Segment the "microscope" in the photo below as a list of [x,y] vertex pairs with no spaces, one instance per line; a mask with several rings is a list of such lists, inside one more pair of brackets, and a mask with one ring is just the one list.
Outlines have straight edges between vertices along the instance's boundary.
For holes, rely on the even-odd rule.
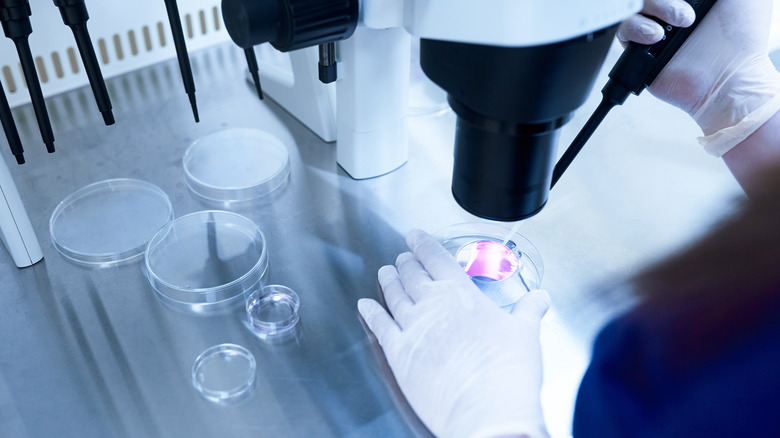
[[546,203],[552,180],[559,131],[589,94],[611,44],[619,22],[642,9],[641,0],[513,0],[361,0],[222,0],[223,18],[232,40],[243,49],[267,42],[284,53],[320,45],[320,79],[326,82],[336,78],[337,162],[355,180],[387,174],[405,163],[407,155],[405,119],[408,97],[411,34],[420,38],[420,64],[425,74],[448,93],[448,101],[457,116],[452,191],[455,200],[468,212],[490,220],[515,221],[535,215]]

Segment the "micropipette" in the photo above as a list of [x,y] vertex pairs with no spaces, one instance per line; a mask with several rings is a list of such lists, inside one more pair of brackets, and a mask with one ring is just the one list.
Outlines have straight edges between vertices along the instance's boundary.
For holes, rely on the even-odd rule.
[[181,21],[176,0],[165,0],[166,9],[171,28],[173,38],[185,90],[188,95],[196,123],[199,119],[195,95],[195,90],[194,81],[182,28]]
[[676,28],[664,23],[660,23],[664,29],[665,35],[661,41],[652,45],[642,45],[634,43],[630,43],[618,60],[609,74],[609,81],[602,90],[603,99],[572,143],[559,160],[554,169],[552,179],[551,187],[555,185],[561,176],[612,108],[618,105],[622,105],[631,93],[638,95],[652,83],[712,7],[716,0],[686,0],[693,8],[696,14],[696,18],[693,24],[686,28]]
[[14,42],[16,47],[26,83],[30,94],[32,104],[43,140],[49,153],[54,152],[54,138],[48,114],[35,67],[28,38],[32,31],[30,19],[31,11],[28,0],[0,0],[0,19],[5,35]]
[[94,49],[89,34],[86,23],[89,18],[88,12],[84,0],[52,0],[59,9],[64,23],[71,28],[97,104],[106,125],[111,125],[115,123],[110,100]]
[[4,89],[2,88],[2,84],[0,84],[0,121],[2,124],[5,135],[11,150],[18,164],[24,164],[23,148],[12,114]]
[[264,96],[262,90],[260,82],[259,73],[259,69],[257,60],[256,55],[252,46],[244,49],[246,60],[247,60],[248,68],[252,76],[258,95],[259,99],[263,100]]

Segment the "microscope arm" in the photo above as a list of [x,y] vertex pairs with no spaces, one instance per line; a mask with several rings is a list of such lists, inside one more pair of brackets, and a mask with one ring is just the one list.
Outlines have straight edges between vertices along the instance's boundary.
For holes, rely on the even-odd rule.
[[393,171],[407,161],[407,135],[406,120],[408,100],[411,37],[401,26],[378,29],[362,25],[357,28],[353,37],[338,43],[340,56],[339,79],[336,83],[337,99],[337,162],[353,179],[362,179],[376,177]]

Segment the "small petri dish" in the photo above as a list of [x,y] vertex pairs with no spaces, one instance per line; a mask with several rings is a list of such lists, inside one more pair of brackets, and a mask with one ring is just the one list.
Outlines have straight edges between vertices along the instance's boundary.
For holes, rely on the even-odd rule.
[[99,266],[115,265],[137,259],[143,255],[148,243],[158,230],[173,218],[173,210],[169,197],[158,187],[148,182],[132,179],[110,179],[88,185],[69,195],[58,204],[51,216],[49,226],[51,239],[56,249],[68,259],[82,265]]
[[281,187],[287,181],[290,171],[289,158],[287,148],[278,138],[267,132],[253,129],[232,128],[215,132],[197,140],[188,148],[183,158],[183,166],[186,184],[192,192],[210,201],[228,202],[252,200],[269,194]]
[[511,310],[518,299],[527,292],[540,287],[543,271],[543,264],[541,256],[535,246],[523,236],[500,224],[475,222],[452,225],[432,235],[454,256],[474,282],[485,294],[501,308]]
[[192,367],[192,382],[197,391],[206,399],[215,403],[228,403],[236,401],[247,395],[254,383],[256,371],[256,362],[254,356],[245,348],[239,345],[226,343],[210,347],[197,357]]
[[214,210],[197,212],[180,217],[162,227],[150,241],[145,254],[145,272],[150,283],[157,294],[166,304],[177,309],[199,313],[214,313],[230,309],[242,302],[245,293],[261,286],[269,265],[266,241],[262,232],[254,222],[243,216],[230,212]]
[[299,309],[300,303],[298,295],[290,288],[280,285],[269,285],[250,293],[246,299],[245,304],[248,319],[252,329],[263,334],[272,335],[282,334],[294,328],[299,319]]

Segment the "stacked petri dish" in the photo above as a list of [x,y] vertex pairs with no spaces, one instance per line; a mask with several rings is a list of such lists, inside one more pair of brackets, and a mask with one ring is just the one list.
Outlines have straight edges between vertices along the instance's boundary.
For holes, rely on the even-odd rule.
[[244,293],[261,286],[269,265],[267,245],[263,233],[253,221],[235,213],[223,211],[202,211],[180,217],[163,226],[151,240],[146,250],[145,269],[148,280],[163,302],[174,308],[197,313],[214,313],[230,309],[244,300]]
[[288,179],[290,172],[289,158],[287,148],[277,137],[265,131],[242,128],[231,128],[212,133],[195,141],[188,149],[183,158],[183,167],[186,183],[190,190],[205,200],[224,205],[261,198],[270,194],[284,185]]

